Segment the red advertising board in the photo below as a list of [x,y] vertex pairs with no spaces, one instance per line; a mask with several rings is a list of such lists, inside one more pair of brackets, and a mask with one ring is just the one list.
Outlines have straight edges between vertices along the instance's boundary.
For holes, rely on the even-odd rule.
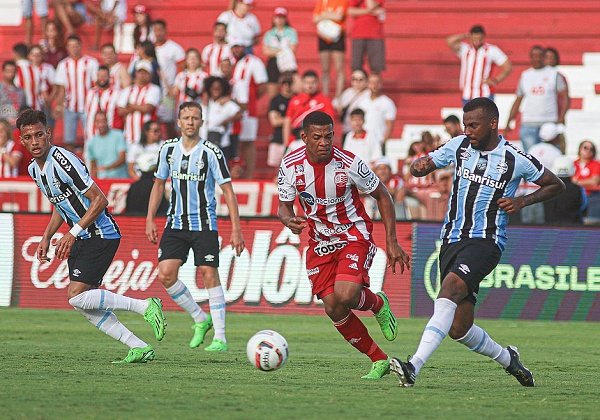
[[[219,272],[224,285],[229,310],[241,312],[290,313],[319,314],[323,312],[321,304],[312,297],[304,263],[307,237],[294,235],[275,219],[242,219],[242,228],[247,248],[240,257],[235,257],[229,243],[231,225],[227,218],[219,220],[219,230],[222,243],[221,247]],[[66,261],[53,260],[48,263],[39,263],[35,256],[38,243],[49,219],[49,215],[15,214],[14,277],[12,299],[12,305],[31,308],[69,308],[66,291],[69,280]],[[117,217],[123,236],[120,247],[104,278],[103,287],[114,292],[138,298],[157,296],[163,299],[166,309],[174,310],[178,308],[166,293],[157,279],[157,246],[150,243],[145,236],[145,218]],[[385,290],[389,297],[394,311],[399,317],[408,317],[410,312],[410,272],[393,274],[386,266],[386,257],[383,248],[385,241],[385,231],[382,223],[374,223],[374,238],[379,247],[370,272],[372,291]],[[208,296],[202,285],[202,278],[193,265],[193,257],[180,270],[180,279],[185,282],[195,299],[202,304],[206,303]],[[410,254],[412,227],[411,223],[398,223],[397,232],[401,244]],[[66,224],[54,238],[66,232]],[[49,256],[54,256],[52,246]]]

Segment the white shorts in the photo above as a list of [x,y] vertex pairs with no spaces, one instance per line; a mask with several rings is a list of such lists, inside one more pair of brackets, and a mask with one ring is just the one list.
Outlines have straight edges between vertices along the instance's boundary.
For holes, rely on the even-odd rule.
[[258,118],[249,116],[244,114],[241,121],[241,131],[239,137],[239,142],[252,142],[256,140],[258,131]]

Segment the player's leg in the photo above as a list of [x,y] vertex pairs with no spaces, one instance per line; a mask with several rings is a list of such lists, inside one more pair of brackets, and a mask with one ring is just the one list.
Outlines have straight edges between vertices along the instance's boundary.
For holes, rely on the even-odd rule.
[[[320,50],[319,54],[321,65],[321,87],[322,87],[321,91],[327,96],[329,96],[330,82],[330,62],[332,58],[332,52],[328,50]],[[319,42],[325,42],[320,40]]]
[[204,349],[207,351],[215,351],[220,352],[228,350],[227,342],[225,334],[226,302],[223,288],[220,282],[218,271],[216,267],[204,266],[199,267],[202,274],[204,284],[209,296],[209,305],[211,318],[215,333],[212,343]]
[[344,89],[345,79],[345,53],[342,49],[342,51],[333,51],[332,56],[336,73],[335,97],[338,98],[340,97]]

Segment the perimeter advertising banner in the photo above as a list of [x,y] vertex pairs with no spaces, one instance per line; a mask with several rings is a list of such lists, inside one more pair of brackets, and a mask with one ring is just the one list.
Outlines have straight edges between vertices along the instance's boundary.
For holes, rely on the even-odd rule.
[[[481,282],[476,317],[503,318],[600,321],[600,230],[590,228],[508,227],[508,245],[497,268]],[[438,263],[440,224],[419,224],[414,224],[411,316],[431,316],[433,309],[433,300],[437,295],[440,280]]]
[[[220,266],[219,271],[222,282],[225,286],[229,310],[242,312],[290,313],[323,314],[322,305],[313,299],[305,268],[306,234],[299,237],[273,219],[242,219],[242,228],[247,248],[240,257],[235,257],[229,244],[231,227],[229,219],[219,219],[219,230],[221,238]],[[11,305],[32,308],[69,308],[66,291],[69,280],[66,261],[53,260],[42,264],[36,259],[36,249],[50,217],[46,215],[14,214],[6,217],[14,217],[14,280],[6,283],[12,285]],[[162,299],[167,310],[178,309],[157,279],[157,245],[151,244],[145,237],[145,217],[116,217],[122,232],[123,238],[116,256],[104,278],[103,287],[114,292],[138,298],[157,296]],[[386,255],[381,247],[385,245],[385,232],[382,223],[374,223],[374,238],[379,248],[370,272],[372,291],[386,290],[396,315],[408,318],[410,310],[410,273],[393,274],[386,267]],[[203,288],[201,276],[193,264],[193,255],[180,271],[180,279],[185,282],[195,299],[202,304],[207,302],[208,296]],[[410,253],[412,224],[407,223],[396,226],[402,246]],[[57,239],[68,230],[65,224],[54,238]],[[161,232],[165,220],[158,220]],[[54,250],[52,246],[49,255],[52,259]]]

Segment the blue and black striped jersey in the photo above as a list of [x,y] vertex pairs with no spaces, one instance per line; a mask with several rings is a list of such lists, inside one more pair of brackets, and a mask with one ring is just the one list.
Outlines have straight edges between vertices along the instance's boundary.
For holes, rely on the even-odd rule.
[[[79,222],[89,208],[90,200],[84,195],[94,183],[89,174],[87,167],[76,155],[60,147],[52,146],[49,151],[47,158],[42,169],[33,159],[28,167],[28,171],[40,190],[55,207],[70,227]],[[116,239],[121,237],[118,226],[106,208],[87,229],[81,231],[78,236],[79,239],[88,239],[94,235],[105,239]]]
[[449,243],[456,242],[465,238],[489,238],[494,240],[503,251],[506,243],[506,228],[508,221],[508,214],[498,206],[497,201],[504,197],[513,197],[522,178],[532,183],[543,175],[544,168],[537,159],[513,146],[501,136],[498,146],[493,151],[480,151],[471,147],[467,136],[462,135],[452,139],[444,145],[429,154],[438,168],[454,163],[455,168],[452,192],[448,202],[448,208],[440,238]]
[[190,151],[185,151],[182,146],[181,138],[167,140],[161,149],[155,177],[164,180],[171,176],[172,187],[167,223],[173,229],[194,231],[217,230],[215,183],[221,185],[231,181],[225,157],[219,147],[210,142],[202,140]]

